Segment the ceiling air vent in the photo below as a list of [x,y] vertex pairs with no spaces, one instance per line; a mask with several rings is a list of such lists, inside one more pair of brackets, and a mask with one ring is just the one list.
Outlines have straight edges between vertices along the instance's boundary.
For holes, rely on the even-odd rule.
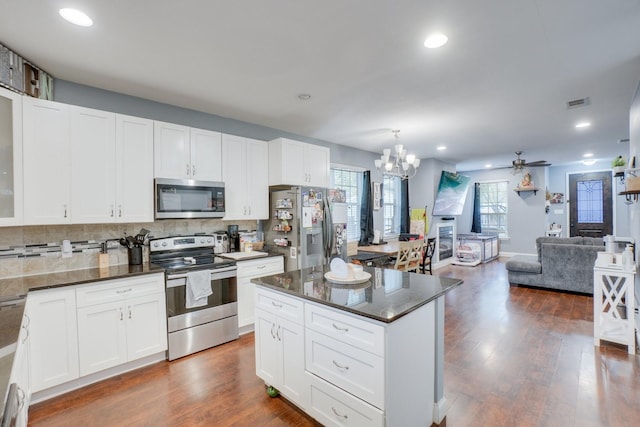
[[566,104],[568,109],[572,109],[581,107],[586,106],[590,104],[590,99],[589,97],[585,97],[585,98],[568,101]]

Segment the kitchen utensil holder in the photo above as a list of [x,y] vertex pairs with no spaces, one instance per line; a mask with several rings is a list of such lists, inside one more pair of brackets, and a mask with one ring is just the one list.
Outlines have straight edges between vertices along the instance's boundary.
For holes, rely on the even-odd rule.
[[132,265],[138,265],[142,264],[142,247],[140,246],[135,246],[133,247],[128,249],[129,264]]

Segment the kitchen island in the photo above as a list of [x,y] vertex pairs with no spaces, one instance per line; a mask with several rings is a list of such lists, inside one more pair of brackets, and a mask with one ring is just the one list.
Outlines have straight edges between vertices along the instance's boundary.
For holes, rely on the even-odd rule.
[[356,284],[337,284],[324,279],[329,267],[315,267],[251,280],[256,284],[255,307],[256,373],[267,385],[279,390],[281,394],[324,425],[410,426],[429,426],[433,423],[439,424],[444,419],[443,370],[444,344],[444,294],[463,283],[458,279],[402,272],[389,269],[365,268],[371,279]]

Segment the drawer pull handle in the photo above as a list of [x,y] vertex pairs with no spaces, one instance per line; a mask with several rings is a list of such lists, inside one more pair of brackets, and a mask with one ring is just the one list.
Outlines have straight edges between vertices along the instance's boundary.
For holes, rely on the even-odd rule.
[[332,326],[338,331],[343,332],[347,332],[350,330],[347,328],[343,328],[338,326],[334,323],[332,323]]
[[341,414],[333,407],[331,408],[334,414],[338,417],[344,420],[348,419],[348,416],[343,414]]
[[116,290],[116,292],[117,294],[121,294],[129,292],[130,292],[133,290],[130,288],[123,290]]
[[278,303],[277,303],[274,301],[272,301],[272,305],[277,308],[282,308],[283,306],[282,304]]
[[333,364],[338,368],[342,370],[349,370],[349,366],[347,365],[343,366],[339,364],[339,363],[334,360],[333,359]]
[[258,269],[262,269],[266,268],[266,265],[263,265],[255,267]]

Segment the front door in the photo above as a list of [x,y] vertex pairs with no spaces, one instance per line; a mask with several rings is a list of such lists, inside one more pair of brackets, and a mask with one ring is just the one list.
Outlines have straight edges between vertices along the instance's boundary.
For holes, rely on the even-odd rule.
[[613,234],[612,194],[611,172],[595,172],[569,175],[569,196],[570,224],[569,228],[570,236],[579,236],[600,237]]

